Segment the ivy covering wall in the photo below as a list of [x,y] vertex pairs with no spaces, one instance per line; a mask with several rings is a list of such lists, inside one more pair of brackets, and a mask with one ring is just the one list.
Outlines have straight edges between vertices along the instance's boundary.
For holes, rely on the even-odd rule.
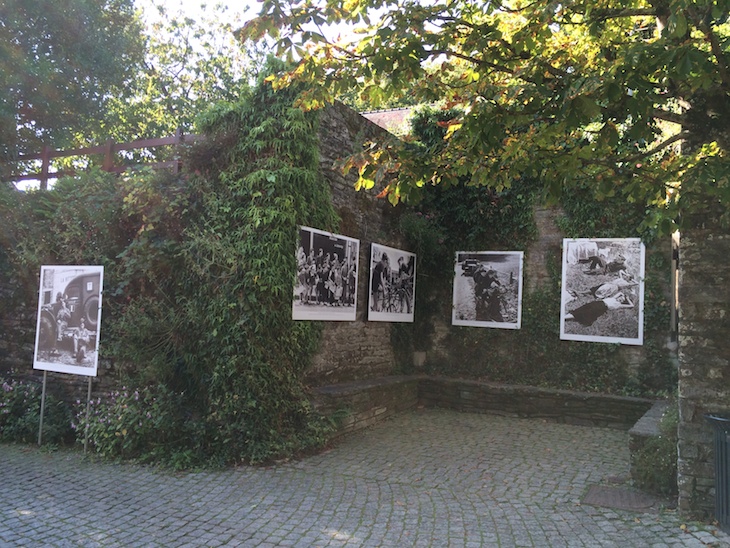
[[[299,223],[334,230],[337,222],[327,183],[318,172],[317,116],[292,107],[296,89],[275,93],[264,82],[238,103],[216,105],[201,119],[200,128],[207,136],[205,143],[189,151],[187,176],[180,178],[145,172],[132,173],[120,179],[98,171],[59,182],[52,191],[23,194],[3,188],[0,216],[8,229],[2,241],[9,268],[23,276],[27,302],[32,302],[40,264],[101,264],[105,266],[104,320],[101,345],[102,358],[113,360],[113,370],[126,389],[101,402],[92,417],[92,443],[100,453],[143,459],[171,458],[182,466],[202,462],[260,462],[308,450],[325,443],[330,424],[312,410],[301,377],[317,345],[320,326],[313,322],[291,322],[291,295]],[[135,414],[130,411],[141,398],[148,403]],[[117,415],[129,423],[104,425]]]
[[[34,304],[41,264],[102,264],[105,268],[104,309],[101,354],[121,389],[96,402],[90,425],[92,447],[105,456],[172,462],[177,467],[206,462],[261,462],[317,448],[326,442],[332,424],[312,410],[302,377],[319,345],[321,323],[291,321],[291,294],[296,268],[295,252],[299,224],[336,231],[339,223],[332,205],[330,184],[319,174],[317,116],[292,107],[296,89],[274,92],[263,82],[235,103],[216,105],[199,120],[207,140],[187,151],[185,177],[140,171],[121,177],[93,171],[77,178],[61,180],[51,191],[22,193],[3,187],[0,191],[0,221],[3,225],[0,268],[19,281],[20,291],[3,299]],[[428,360],[425,372],[519,384],[638,395],[656,394],[673,389],[673,369],[665,349],[668,305],[664,297],[669,269],[663,254],[650,252],[647,271],[646,341],[639,364],[630,364],[618,345],[559,341],[560,256],[549,257],[550,284],[524,295],[522,329],[517,331],[449,327],[440,344],[448,348],[448,358]],[[542,198],[538,181],[522,178],[499,190],[459,185],[423,189],[420,203],[402,206],[397,216],[407,248],[418,255],[416,323],[391,325],[392,343],[402,372],[412,372],[413,352],[430,350],[439,318],[449,318],[455,250],[527,250],[538,236],[532,212]],[[568,237],[637,236],[643,212],[619,200],[596,203],[578,191],[563,199],[562,229]],[[443,130],[427,112],[415,121],[416,146],[429,155]],[[77,413],[78,428],[85,426],[85,413]],[[652,246],[652,234],[643,232],[644,240]]]

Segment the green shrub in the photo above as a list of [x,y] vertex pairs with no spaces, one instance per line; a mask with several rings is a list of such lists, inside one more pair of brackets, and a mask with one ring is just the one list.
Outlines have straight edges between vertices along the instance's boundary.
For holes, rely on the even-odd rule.
[[[41,395],[41,388],[37,383],[17,380],[7,379],[0,377],[1,388],[0,393],[0,441],[7,441],[29,443],[37,441],[40,422]],[[44,412],[43,434],[42,439],[45,444],[59,444],[70,440],[72,436],[71,423],[71,410],[67,404],[50,394],[46,394]]]
[[[233,428],[223,429],[214,418],[202,416],[190,406],[185,394],[173,392],[163,384],[138,389],[122,388],[90,401],[87,423],[87,403],[80,401],[76,402],[74,427],[78,443],[84,443],[88,432],[89,447],[99,456],[113,460],[132,460],[145,463],[150,462],[177,469],[225,464],[231,461],[231,455],[219,446],[222,442],[238,448],[241,441],[223,437],[232,433]],[[260,462],[276,456],[290,456],[312,446],[314,438],[324,445],[331,430],[330,422],[312,420],[308,422],[302,421],[300,432],[270,430],[268,437],[247,438],[251,446],[248,450],[248,461]],[[235,414],[242,407],[236,394],[232,395],[230,413]],[[282,402],[282,407],[290,407],[290,403]]]
[[[130,459],[142,462],[158,462],[177,468],[184,468],[200,464],[205,460],[203,427],[200,421],[193,418],[185,408],[183,398],[162,385],[138,389],[123,388],[90,401],[88,416],[88,444],[97,455],[112,459]],[[73,425],[79,442],[84,442],[87,431],[87,402],[77,401],[75,412],[76,420]]]
[[[1,258],[23,282],[28,298],[35,291],[40,264],[104,264],[105,320],[100,346],[105,358],[112,358],[120,383],[154,389],[136,391],[144,406],[127,390],[96,400],[88,434],[94,450],[105,457],[163,461],[177,465],[211,459],[217,462],[260,462],[316,449],[325,443],[331,425],[310,406],[302,377],[317,346],[322,326],[317,322],[292,322],[291,295],[296,267],[295,253],[299,224],[335,231],[339,222],[332,203],[330,186],[319,171],[318,116],[293,107],[298,92],[292,88],[276,92],[263,79],[257,88],[237,102],[216,105],[200,119],[200,129],[208,138],[187,150],[184,176],[135,171],[121,177],[93,172],[62,180],[49,192],[0,192],[0,219],[9,229],[0,234]],[[81,437],[85,428],[85,408],[76,421]],[[157,407],[152,419],[145,414],[152,407]]]

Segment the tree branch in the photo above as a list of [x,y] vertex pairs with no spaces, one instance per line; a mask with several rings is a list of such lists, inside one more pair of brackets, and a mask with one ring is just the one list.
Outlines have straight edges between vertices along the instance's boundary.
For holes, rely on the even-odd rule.
[[672,144],[678,141],[686,139],[692,134],[687,131],[683,131],[673,136],[668,138],[651,149],[648,150],[623,159],[622,161],[628,162],[632,162],[654,155]]
[[440,55],[455,57],[467,61],[479,66],[492,69],[514,76],[515,72],[508,67],[480,59],[458,52],[442,49],[433,49],[428,51],[429,56],[437,57]]
[[652,116],[658,119],[682,125],[686,123],[685,117],[679,114],[664,110],[660,109],[655,109]]
[[612,10],[595,10],[592,15],[598,21],[605,21],[611,19],[631,17],[642,17],[649,16],[656,17],[657,13],[655,8],[636,8],[634,9]]
[[704,32],[710,43],[712,52],[716,59],[718,64],[718,71],[723,82],[726,86],[730,87],[730,70],[728,62],[716,35],[708,26],[707,28],[701,28]]

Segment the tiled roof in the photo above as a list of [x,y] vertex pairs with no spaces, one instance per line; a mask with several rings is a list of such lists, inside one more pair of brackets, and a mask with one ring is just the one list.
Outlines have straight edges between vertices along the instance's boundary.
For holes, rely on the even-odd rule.
[[398,135],[402,135],[408,133],[409,129],[409,119],[413,109],[409,107],[402,108],[365,112],[361,113],[362,116],[391,133]]

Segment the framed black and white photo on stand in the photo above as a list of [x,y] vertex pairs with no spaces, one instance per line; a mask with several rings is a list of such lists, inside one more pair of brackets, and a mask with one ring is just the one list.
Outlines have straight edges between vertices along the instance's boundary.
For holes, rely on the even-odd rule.
[[300,226],[297,254],[297,276],[293,292],[292,319],[299,320],[356,321],[358,270],[359,240],[308,227]]
[[643,315],[645,248],[639,238],[596,238],[592,239],[564,239],[563,244],[560,339],[593,342],[618,343],[632,345],[643,345]]
[[35,369],[93,377],[97,376],[99,339],[101,323],[101,304],[103,280],[103,266],[88,266],[50,265],[41,267],[39,299],[35,342],[34,365]]
[[519,329],[521,325],[523,267],[523,251],[496,252],[482,251],[480,252],[457,252],[454,271],[452,321],[452,325],[463,326],[500,328],[507,329]]

